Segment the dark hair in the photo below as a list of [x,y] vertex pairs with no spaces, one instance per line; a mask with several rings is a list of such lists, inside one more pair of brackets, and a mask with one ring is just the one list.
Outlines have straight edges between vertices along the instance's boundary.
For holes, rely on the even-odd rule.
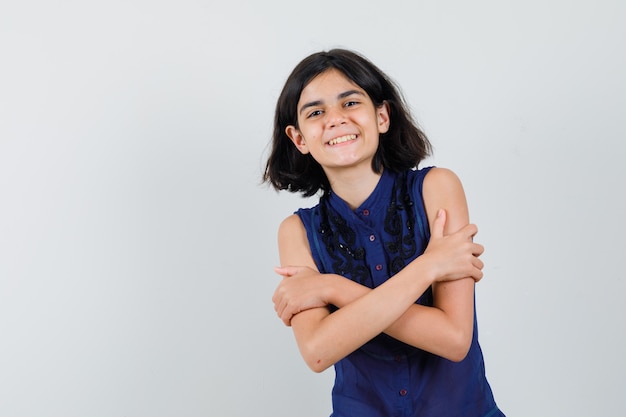
[[310,154],[302,154],[294,145],[285,132],[286,127],[290,125],[298,126],[297,119],[297,106],[302,91],[316,76],[330,69],[336,69],[365,91],[376,107],[388,102],[390,117],[389,131],[381,135],[377,151],[372,162],[372,169],[379,174],[383,168],[398,172],[416,167],[431,151],[431,145],[425,134],[418,128],[399,90],[391,80],[370,61],[354,52],[343,49],[334,49],[329,51],[315,53],[302,60],[289,75],[277,102],[275,113],[272,147],[266,166],[263,181],[269,183],[278,190],[287,190],[291,192],[300,192],[306,197],[314,195],[320,189],[326,192],[330,190],[329,182],[322,168]]

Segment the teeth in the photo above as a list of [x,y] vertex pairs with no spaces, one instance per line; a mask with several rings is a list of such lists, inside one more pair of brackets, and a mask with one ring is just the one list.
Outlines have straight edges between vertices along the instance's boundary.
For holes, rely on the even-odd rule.
[[347,135],[333,139],[327,143],[332,146],[352,140],[356,139],[357,136],[354,134],[350,134],[352,135]]

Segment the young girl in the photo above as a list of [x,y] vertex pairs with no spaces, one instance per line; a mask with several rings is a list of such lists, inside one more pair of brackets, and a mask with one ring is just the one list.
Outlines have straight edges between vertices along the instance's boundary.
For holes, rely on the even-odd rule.
[[416,168],[432,148],[424,133],[416,126],[397,88],[375,65],[354,52],[339,49],[312,54],[297,65],[287,80],[276,107],[272,148],[263,178],[275,188],[310,196],[322,191],[318,206],[299,210],[281,223],[278,236],[281,267],[275,269],[283,278],[273,297],[276,311],[286,325],[291,326],[304,361],[318,373],[334,364],[336,375],[332,394],[333,416],[383,417],[398,416],[442,417],[472,417],[503,416],[495,402],[485,375],[482,353],[478,343],[474,303],[474,283],[482,278],[482,246],[472,241],[478,229],[470,223],[463,187],[454,173],[442,168]]

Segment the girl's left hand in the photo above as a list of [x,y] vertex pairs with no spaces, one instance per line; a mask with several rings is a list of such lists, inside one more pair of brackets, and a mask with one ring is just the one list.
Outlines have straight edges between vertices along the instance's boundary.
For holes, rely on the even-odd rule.
[[322,279],[324,275],[308,267],[294,266],[276,267],[274,271],[283,276],[282,280],[275,291],[272,299],[276,313],[286,326],[290,326],[292,317],[301,312],[313,308],[326,307],[328,303],[325,296],[326,282]]

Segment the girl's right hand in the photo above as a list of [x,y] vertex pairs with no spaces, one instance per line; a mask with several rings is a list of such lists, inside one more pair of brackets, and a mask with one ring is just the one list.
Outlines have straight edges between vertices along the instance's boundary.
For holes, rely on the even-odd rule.
[[290,326],[292,317],[301,312],[313,308],[326,307],[328,303],[324,300],[327,282],[323,279],[323,275],[309,267],[299,266],[289,266],[285,267],[276,267],[275,272],[284,277],[277,287],[272,298],[276,313],[286,326]]
[[443,232],[446,221],[446,210],[440,209],[434,222],[429,243],[423,255],[428,258],[434,270],[435,281],[451,281],[471,277],[477,282],[483,277],[482,269],[484,265],[479,256],[485,251],[483,246],[472,241],[478,230],[475,224],[469,224],[452,234],[444,236]]

